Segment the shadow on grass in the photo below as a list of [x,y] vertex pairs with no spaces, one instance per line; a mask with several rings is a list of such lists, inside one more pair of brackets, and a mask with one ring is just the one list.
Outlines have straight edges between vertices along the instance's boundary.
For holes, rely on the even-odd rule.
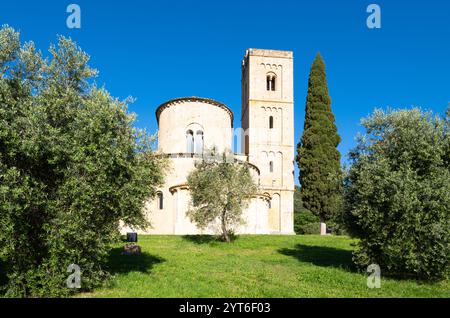
[[[185,240],[196,244],[212,244],[216,243],[221,244],[219,243],[227,244],[227,243],[221,240],[220,237],[212,235],[185,235],[181,237]],[[235,235],[230,235],[231,241],[231,243],[235,241],[238,237]]]
[[352,261],[352,252],[347,250],[333,248],[331,247],[317,246],[313,246],[298,244],[292,249],[286,248],[278,250],[278,252],[284,255],[291,256],[297,258],[300,262],[304,262],[311,263],[318,266],[325,267],[333,267],[343,269],[352,272],[356,272],[357,270]]
[[219,242],[219,240],[216,236],[210,235],[185,235],[181,237],[185,240],[196,244],[207,244],[215,242]]
[[143,251],[141,254],[126,255],[122,254],[123,248],[114,248],[109,252],[107,267],[108,271],[112,274],[134,272],[138,271],[144,273],[150,273],[154,265],[160,263],[165,262],[165,259],[158,256],[152,255]]

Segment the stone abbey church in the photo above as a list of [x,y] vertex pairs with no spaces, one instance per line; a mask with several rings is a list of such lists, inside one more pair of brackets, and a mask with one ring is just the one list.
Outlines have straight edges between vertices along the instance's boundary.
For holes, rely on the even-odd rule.
[[230,108],[220,102],[208,98],[192,97],[172,99],[159,106],[156,111],[156,118],[158,122],[158,151],[167,155],[170,159],[170,167],[167,173],[164,186],[159,189],[157,198],[147,203],[146,208],[153,227],[146,234],[211,234],[214,228],[199,230],[186,215],[190,204],[190,196],[187,184],[187,175],[195,168],[194,163],[201,159],[203,150],[215,147],[219,152],[230,151],[234,140],[238,131],[241,147],[240,153],[234,153],[235,160],[248,161],[254,180],[259,186],[259,193],[252,198],[248,207],[243,214],[245,223],[236,230],[241,234],[293,234],[294,156],[294,112],[293,89],[293,52],[276,50],[248,49],[242,62],[242,107],[241,128],[233,128],[233,113]]

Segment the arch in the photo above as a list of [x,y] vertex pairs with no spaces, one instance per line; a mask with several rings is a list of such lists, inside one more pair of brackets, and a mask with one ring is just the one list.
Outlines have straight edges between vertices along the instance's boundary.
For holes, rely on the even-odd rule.
[[191,122],[187,125],[186,129],[194,131],[198,130],[202,130],[202,131],[204,130],[204,126],[198,122]]
[[271,193],[265,192],[261,195],[264,197],[265,195],[266,199],[267,200],[265,200],[267,204],[268,209],[271,209],[272,205],[272,196],[269,194]]
[[268,72],[266,75],[266,90],[269,91],[275,91],[276,89],[276,78],[277,78],[276,74],[272,72]]
[[203,153],[204,145],[204,126],[197,122],[190,122],[187,126],[186,128],[189,133],[192,132],[192,146],[190,143],[190,149],[188,146],[188,150],[187,152],[191,154],[201,154]]

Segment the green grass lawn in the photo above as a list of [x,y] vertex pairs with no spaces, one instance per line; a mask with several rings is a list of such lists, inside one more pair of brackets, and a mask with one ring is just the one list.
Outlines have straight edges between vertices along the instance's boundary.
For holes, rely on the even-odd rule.
[[143,251],[142,255],[121,255],[123,244],[112,250],[110,260],[111,271],[116,275],[108,286],[79,296],[84,297],[450,297],[450,285],[448,281],[434,284],[427,284],[409,280],[395,280],[382,277],[381,289],[369,289],[366,284],[366,276],[362,273],[357,273],[352,266],[351,259],[352,245],[355,241],[346,237],[294,236],[261,236],[241,236],[231,244],[221,243],[208,236],[139,236],[139,243]]

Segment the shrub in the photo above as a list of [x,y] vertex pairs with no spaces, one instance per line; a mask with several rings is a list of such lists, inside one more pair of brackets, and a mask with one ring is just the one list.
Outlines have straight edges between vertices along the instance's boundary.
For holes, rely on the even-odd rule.
[[0,252],[8,263],[7,270],[8,282],[6,296],[64,296],[75,290],[66,287],[68,265],[75,264],[81,268],[81,288],[85,290],[101,284],[109,275],[103,268],[110,245],[118,236],[119,220],[135,228],[146,227],[148,223],[143,212],[144,201],[155,194],[155,189],[162,181],[163,162],[151,150],[149,137],[133,128],[133,116],[127,113],[126,104],[111,97],[106,90],[97,88],[87,80],[97,73],[87,65],[89,57],[70,40],[60,37],[58,45],[50,48],[51,59],[44,59],[31,42],[21,46],[18,33],[7,26],[0,30]]
[[[294,230],[296,234],[320,234],[320,217],[308,210],[304,208],[301,200],[301,196],[300,187],[296,186],[294,194]],[[332,234],[337,235],[343,235],[347,234],[344,228],[340,219],[342,214],[336,214],[333,218],[328,221],[328,229]]]
[[319,232],[320,234],[320,223],[319,225],[320,220],[319,216],[315,215],[310,211],[304,208],[303,203],[301,199],[301,191],[300,187],[296,186],[294,194],[294,230],[296,234],[319,234],[310,230],[315,228],[311,224],[317,223],[319,228]]
[[[320,221],[318,216],[309,211],[305,209],[300,212],[295,211],[294,216],[294,229],[297,235],[298,234],[320,234]],[[314,231],[315,228],[317,228],[317,231]]]
[[315,235],[320,234],[320,222],[313,222],[311,223],[307,223],[301,226],[300,229],[301,233],[307,235]]
[[449,122],[417,109],[385,112],[377,109],[373,115],[362,121],[367,133],[358,137],[358,145],[350,154],[352,164],[346,182],[346,210],[344,218],[347,227],[351,234],[360,238],[359,247],[354,255],[354,260],[359,266],[364,267],[372,263],[379,264],[384,272],[424,279],[441,279],[448,276],[450,263],[450,167],[446,161],[448,157],[450,135]]

